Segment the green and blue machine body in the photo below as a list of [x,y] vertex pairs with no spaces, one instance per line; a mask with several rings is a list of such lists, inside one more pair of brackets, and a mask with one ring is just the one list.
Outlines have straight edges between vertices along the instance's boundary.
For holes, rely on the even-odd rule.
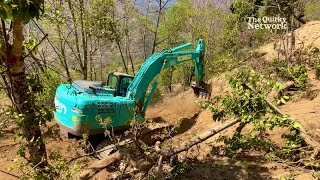
[[[98,121],[98,119],[103,121],[107,120],[111,122],[106,126],[109,128],[120,128],[127,127],[133,118],[143,119],[143,115],[147,108],[153,93],[157,86],[157,82],[153,83],[150,93],[146,95],[149,86],[153,79],[165,69],[194,59],[195,75],[195,82],[192,88],[202,91],[203,89],[201,86],[203,75],[203,61],[205,46],[203,40],[198,40],[196,49],[182,50],[193,45],[193,43],[189,43],[151,55],[143,64],[137,73],[135,77],[121,73],[110,73],[106,84],[101,82],[93,81],[77,80],[70,84],[62,84],[57,88],[55,98],[55,118],[61,129],[79,137],[84,133],[88,133],[89,135],[103,133],[104,131],[103,123]],[[120,88],[122,78],[130,78],[130,84],[126,89],[125,93],[120,94],[118,88]],[[118,81],[114,87],[110,87],[112,76],[115,76]]]

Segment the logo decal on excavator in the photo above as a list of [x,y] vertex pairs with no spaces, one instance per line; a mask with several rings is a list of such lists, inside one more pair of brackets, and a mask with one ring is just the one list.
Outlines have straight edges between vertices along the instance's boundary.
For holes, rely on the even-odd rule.
[[190,54],[186,55],[180,56],[178,58],[178,61],[182,61],[192,59],[192,55]]
[[55,99],[55,106],[56,110],[58,113],[62,113],[63,111],[63,114],[66,114],[66,106],[63,104],[58,101],[60,100]]

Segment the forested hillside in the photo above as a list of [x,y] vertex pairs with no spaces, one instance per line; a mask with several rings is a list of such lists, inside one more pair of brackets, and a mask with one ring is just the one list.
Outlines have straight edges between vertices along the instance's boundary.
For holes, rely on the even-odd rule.
[[[0,179],[319,179],[320,159],[320,14],[320,2],[316,0],[208,0],[14,0],[0,1],[0,172]],[[97,127],[103,130],[98,133],[91,133]],[[81,134],[76,133],[77,127]],[[129,81],[122,84],[122,80]]]

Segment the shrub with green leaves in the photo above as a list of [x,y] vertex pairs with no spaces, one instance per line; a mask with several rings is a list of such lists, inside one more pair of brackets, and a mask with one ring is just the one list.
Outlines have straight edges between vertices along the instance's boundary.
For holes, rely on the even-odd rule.
[[[240,124],[233,137],[222,136],[219,140],[224,142],[226,153],[231,156],[235,156],[238,150],[261,151],[269,152],[272,151],[289,149],[291,153],[290,158],[295,156],[295,152],[290,150],[298,146],[304,146],[303,141],[299,136],[300,123],[294,121],[287,116],[280,115],[273,109],[269,106],[266,100],[267,94],[269,92],[273,89],[280,89],[280,84],[275,81],[270,81],[263,77],[265,76],[257,75],[254,71],[248,70],[238,71],[230,77],[229,83],[232,88],[232,93],[223,96],[215,97],[218,103],[214,104],[207,102],[198,101],[199,104],[213,112],[213,118],[217,120],[225,120],[227,119],[236,118],[240,120]],[[275,128],[286,128],[291,132],[287,134],[284,133],[282,137],[287,141],[284,147],[278,147],[264,135],[269,131],[271,131]],[[252,127],[249,132],[243,133],[241,129],[250,124]]]
[[296,83],[299,88],[304,89],[306,88],[308,80],[307,70],[305,66],[303,65],[297,65],[299,66],[295,66],[291,68],[290,74],[292,78]]
[[297,87],[303,90],[307,87],[308,82],[308,78],[307,69],[305,65],[294,65],[288,68],[287,66],[282,63],[276,62],[273,63],[275,70],[278,76],[284,80],[289,81],[294,81],[296,86]]
[[318,80],[320,77],[320,59],[315,62],[314,66],[316,77]]

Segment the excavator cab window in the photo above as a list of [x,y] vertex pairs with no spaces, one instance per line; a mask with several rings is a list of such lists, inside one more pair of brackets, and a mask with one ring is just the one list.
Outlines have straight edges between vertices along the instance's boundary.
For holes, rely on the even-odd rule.
[[109,74],[107,86],[112,89],[117,89],[118,79],[118,77],[112,74]]
[[127,77],[123,76],[121,79],[120,86],[120,91],[119,91],[121,96],[126,96],[127,91],[128,87],[131,83],[133,79],[132,77]]
[[115,91],[115,96],[126,96],[127,90],[133,79],[133,77],[131,76],[127,76],[113,73],[109,73],[108,77],[107,84],[106,84],[108,88],[116,90]]

